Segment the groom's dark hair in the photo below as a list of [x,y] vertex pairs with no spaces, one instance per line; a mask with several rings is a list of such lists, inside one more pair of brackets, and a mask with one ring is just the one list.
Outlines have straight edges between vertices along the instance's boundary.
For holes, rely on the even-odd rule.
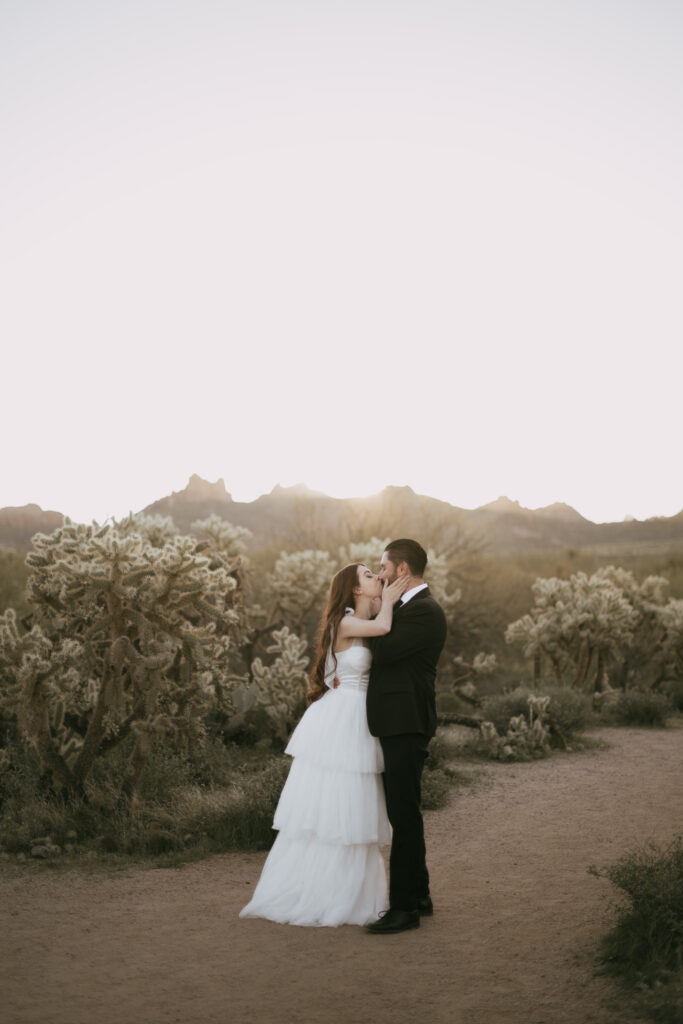
[[393,564],[397,566],[402,562],[406,562],[413,577],[423,577],[427,562],[427,555],[424,549],[417,541],[403,538],[390,542],[384,550]]

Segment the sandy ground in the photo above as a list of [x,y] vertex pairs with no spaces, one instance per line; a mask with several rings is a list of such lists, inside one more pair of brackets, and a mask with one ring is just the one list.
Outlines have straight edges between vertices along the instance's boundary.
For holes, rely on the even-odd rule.
[[177,869],[134,870],[118,875],[45,870],[40,864],[8,869],[0,881],[0,1019],[5,1024],[207,1024],[349,1022],[445,1022],[459,1024],[626,1024],[632,1020],[611,980],[595,976],[593,957],[597,940],[614,920],[610,884],[587,874],[587,865],[607,863],[648,840],[666,841],[683,828],[683,729],[662,730],[604,730],[609,749],[516,766],[491,766],[477,785],[455,792],[448,808],[426,815],[428,851],[436,913],[416,931],[380,937],[351,926],[335,929],[298,928],[236,917],[250,895],[266,854],[224,855]]

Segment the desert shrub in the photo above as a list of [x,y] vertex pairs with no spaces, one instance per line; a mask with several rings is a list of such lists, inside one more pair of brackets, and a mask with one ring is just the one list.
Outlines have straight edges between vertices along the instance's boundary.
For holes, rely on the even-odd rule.
[[466,739],[454,743],[452,757],[462,756],[507,761],[525,761],[545,756],[551,750],[548,716],[549,696],[541,696],[520,689],[508,694],[498,694],[484,702],[481,712],[477,717],[468,716],[467,726],[469,734]]
[[664,727],[668,716],[672,713],[673,707],[668,698],[663,694],[633,690],[629,690],[620,694],[605,706],[604,717],[618,725]]
[[272,827],[275,809],[290,768],[291,760],[283,755],[270,756],[259,771],[245,770],[237,776],[229,789],[209,790],[196,787],[179,792],[174,809],[177,829],[197,838],[207,837],[213,850],[268,849],[276,836]]
[[437,712],[461,712],[464,706],[463,702],[456,694],[451,691],[441,691],[436,694],[436,702]]
[[631,988],[640,992],[641,1005],[654,1019],[665,1024],[680,1024],[683,988],[683,837],[678,836],[666,849],[653,847],[628,854],[612,865],[601,869],[591,868],[592,874],[607,878],[626,895],[617,924],[602,941],[601,962],[608,972],[618,976]]
[[543,693],[550,697],[548,712],[552,745],[562,744],[563,740],[570,738],[581,732],[591,724],[592,716],[589,698],[585,695],[567,687],[550,686],[543,689]]
[[102,823],[102,812],[80,798],[70,799],[55,796],[48,777],[43,773],[37,753],[30,747],[9,736],[5,736],[0,754],[0,848],[13,853],[25,853],[30,851],[33,839],[49,836],[60,846],[70,841],[73,833],[91,837],[97,835]]
[[453,762],[462,754],[463,740],[460,730],[451,726],[438,728],[437,734],[430,740],[428,757],[424,767],[422,786],[422,806],[424,810],[436,810],[446,805],[451,790],[456,781],[465,781],[465,776],[453,767]]
[[587,695],[562,687],[544,687],[543,693],[535,693],[521,686],[509,692],[489,695],[483,699],[478,717],[481,721],[478,734],[473,736],[462,750],[468,754],[489,759],[509,761],[528,760],[545,756],[553,746],[569,749],[568,739],[585,728],[591,718]]
[[519,687],[514,690],[504,693],[490,695],[483,700],[480,714],[483,719],[492,723],[499,732],[505,732],[511,718],[520,715],[526,715],[528,711],[528,698],[531,691],[525,688]]
[[[585,729],[590,721],[590,709],[587,696],[569,688],[557,686],[544,686],[541,695],[550,697],[546,713],[551,746],[566,746],[566,740]],[[511,718],[521,715],[528,715],[529,708],[528,699],[534,692],[524,687],[519,687],[507,693],[490,695],[482,701],[481,717],[494,724],[499,733],[504,733],[508,727]]]
[[422,810],[435,810],[447,805],[452,785],[452,779],[450,773],[442,767],[425,767],[422,779]]
[[675,681],[667,685],[665,689],[666,695],[674,709],[680,712],[683,712],[683,681]]
[[427,769],[438,767],[446,768],[461,755],[463,745],[471,730],[455,726],[439,727],[436,734],[429,743],[429,755],[426,764]]
[[57,832],[66,833],[70,828],[61,806],[57,806],[48,789],[42,785],[40,762],[34,750],[25,746],[6,733],[3,738],[0,754],[0,847],[12,852],[25,851],[33,838]]
[[527,714],[521,714],[511,717],[504,734],[500,735],[494,725],[487,720],[480,725],[479,745],[485,755],[496,760],[511,761],[525,761],[545,756],[550,750],[550,736],[547,715],[547,709],[550,698],[546,696],[541,697],[531,694],[527,698]]
[[41,779],[41,768],[39,758],[35,750],[22,744],[16,734],[16,730],[10,725],[6,725],[0,732],[0,811],[9,800],[27,800],[39,790]]
[[226,747],[220,740],[209,738],[190,755],[159,741],[150,753],[143,781],[132,806],[120,802],[120,774],[129,759],[133,736],[98,760],[88,781],[85,795],[55,794],[49,774],[43,773],[37,753],[30,747],[6,736],[0,754],[0,848],[12,853],[29,853],[34,839],[48,837],[61,848],[70,843],[79,851],[94,849],[109,853],[156,855],[174,851],[196,849],[203,853],[235,849],[267,848],[272,841],[272,817],[289,767],[290,759],[261,748]]
[[667,981],[656,986],[652,989],[647,988],[640,991],[637,1001],[642,1012],[657,1024],[680,1024],[683,1017],[683,971],[676,975],[672,975]]

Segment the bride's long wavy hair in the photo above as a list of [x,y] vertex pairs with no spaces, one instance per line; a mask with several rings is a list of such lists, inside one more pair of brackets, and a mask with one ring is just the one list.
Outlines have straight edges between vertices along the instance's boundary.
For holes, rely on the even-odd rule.
[[358,570],[361,563],[352,563],[337,572],[331,581],[325,610],[322,616],[317,642],[315,663],[309,677],[309,688],[307,694],[307,705],[312,704],[327,692],[325,681],[325,667],[327,655],[340,623],[348,607],[355,607],[354,589],[358,584]]

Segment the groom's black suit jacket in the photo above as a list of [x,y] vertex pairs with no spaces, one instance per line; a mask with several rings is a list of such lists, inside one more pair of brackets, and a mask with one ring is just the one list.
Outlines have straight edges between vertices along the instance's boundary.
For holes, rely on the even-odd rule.
[[407,602],[394,609],[392,628],[389,634],[374,638],[371,644],[373,658],[367,694],[367,714],[369,729],[372,735],[380,737],[419,732],[430,737],[436,732],[435,682],[437,663],[446,639],[446,619],[441,607],[426,588],[417,593]]

